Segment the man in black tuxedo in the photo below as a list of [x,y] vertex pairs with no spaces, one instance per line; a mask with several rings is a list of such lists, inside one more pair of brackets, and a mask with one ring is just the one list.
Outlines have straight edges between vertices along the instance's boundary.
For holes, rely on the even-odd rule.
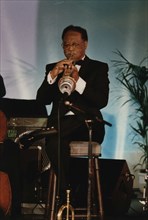
[[[85,122],[85,119],[93,119],[92,130],[93,128],[92,137],[92,141],[97,141],[101,144],[104,138],[105,131],[104,124],[95,120],[96,116],[102,120],[103,118],[100,109],[104,108],[108,103],[109,91],[108,66],[106,63],[90,59],[86,54],[86,51],[88,43],[88,38],[86,30],[78,26],[70,25],[63,30],[62,37],[62,47],[66,58],[56,63],[47,64],[45,77],[40,87],[37,92],[37,100],[47,105],[52,103],[52,109],[49,117],[48,124],[49,127],[55,127],[59,132],[48,138],[47,139],[47,143],[46,150],[54,170],[57,174],[60,167],[60,183],[61,190],[67,189],[68,179],[68,174],[69,144],[71,141],[78,140],[88,141],[88,129]],[[70,85],[62,87],[62,81],[58,81],[65,76],[69,76],[73,78],[75,87],[73,92],[65,89]],[[71,108],[65,104],[69,103],[79,108],[73,108],[70,104]],[[58,160],[58,151],[60,145],[60,160]],[[58,168],[58,161],[60,161],[60,165]]]

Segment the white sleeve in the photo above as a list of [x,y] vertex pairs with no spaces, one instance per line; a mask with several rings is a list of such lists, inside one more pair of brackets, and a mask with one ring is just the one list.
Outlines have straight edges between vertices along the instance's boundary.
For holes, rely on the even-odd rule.
[[50,73],[50,71],[47,76],[47,81],[49,84],[53,84],[56,80],[57,77],[56,76],[53,80]]
[[76,83],[76,89],[75,90],[81,94],[82,94],[86,86],[86,83],[80,76],[78,80]]

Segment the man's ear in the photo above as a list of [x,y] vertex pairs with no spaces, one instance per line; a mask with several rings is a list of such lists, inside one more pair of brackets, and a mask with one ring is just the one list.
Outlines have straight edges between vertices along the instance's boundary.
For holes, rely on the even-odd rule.
[[85,41],[85,49],[86,49],[88,45],[88,41]]

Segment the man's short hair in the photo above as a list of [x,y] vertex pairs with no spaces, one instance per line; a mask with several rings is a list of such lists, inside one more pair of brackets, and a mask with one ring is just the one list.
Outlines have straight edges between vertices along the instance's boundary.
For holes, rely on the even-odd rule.
[[62,36],[62,40],[63,40],[65,35],[68,31],[72,31],[80,33],[82,38],[84,41],[88,41],[88,38],[87,31],[83,28],[79,26],[70,25],[66,27],[63,31]]

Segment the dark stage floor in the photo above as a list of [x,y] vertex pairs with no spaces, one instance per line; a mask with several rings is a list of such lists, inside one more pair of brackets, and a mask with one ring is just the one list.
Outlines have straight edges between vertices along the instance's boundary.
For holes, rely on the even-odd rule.
[[[148,211],[147,213],[143,211],[143,207],[144,207],[140,202],[141,195],[136,191],[136,194],[134,191],[133,196],[128,212],[127,213],[120,215],[113,215],[112,213],[108,214],[107,213],[103,220],[148,220]],[[50,219],[44,215],[45,210],[43,206],[39,205],[35,207],[35,205],[31,204],[29,205],[31,206],[24,205],[23,209],[22,207],[22,212],[21,216],[13,218],[8,217],[3,220],[51,220],[53,219]],[[75,220],[87,220],[87,218],[81,217],[75,217]],[[99,217],[98,217],[93,218],[92,216],[91,220],[99,220]],[[63,218],[63,219],[67,220],[64,218]],[[69,220],[71,219],[70,217]],[[0,219],[2,220],[4,219]]]

